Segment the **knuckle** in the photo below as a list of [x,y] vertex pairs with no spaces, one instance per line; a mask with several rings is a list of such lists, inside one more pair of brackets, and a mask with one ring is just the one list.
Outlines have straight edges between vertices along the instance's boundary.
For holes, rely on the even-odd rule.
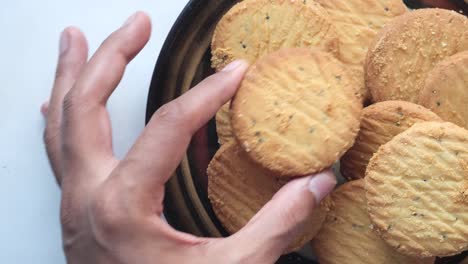
[[204,83],[205,82],[209,84],[218,84],[216,85],[222,84],[226,82],[226,77],[229,76],[229,73],[223,72],[218,72],[215,74],[213,74],[204,79]]
[[86,104],[87,100],[87,99],[84,95],[76,93],[77,92],[69,91],[65,96],[63,100],[62,106],[63,114],[66,116],[70,115],[73,111],[74,112],[77,107],[81,107]]
[[48,148],[54,144],[58,140],[59,136],[59,130],[58,125],[54,124],[48,124],[43,134],[43,139],[44,143],[46,146],[46,148]]
[[109,240],[111,236],[118,234],[120,231],[125,229],[124,226],[128,224],[127,218],[124,213],[119,206],[119,200],[116,193],[116,190],[111,188],[101,188],[91,200],[90,205],[90,214],[93,226],[97,233],[98,238],[105,240]]
[[61,155],[59,137],[60,133],[59,130],[50,130],[46,128],[46,129],[43,135],[43,139],[45,146],[46,151],[51,167],[56,178],[58,184],[60,185],[61,179],[61,172],[59,159]]
[[188,114],[185,108],[178,100],[175,100],[165,104],[158,109],[154,115],[154,118],[159,122],[168,123],[176,125],[183,124],[189,117],[189,112]]
[[71,108],[76,104],[76,96],[75,96],[70,92],[68,92],[65,96],[63,100],[62,107],[62,109],[64,114],[68,114],[69,113]]
[[69,70],[67,66],[68,66],[63,60],[62,58],[58,65],[56,69],[55,76],[55,77],[58,81],[58,79],[66,78],[69,74]]
[[107,47],[112,46],[112,45],[115,41],[115,39],[118,39],[118,32],[120,31],[116,30],[118,31],[114,31],[105,38],[100,44],[98,50],[106,49]]
[[63,232],[65,237],[72,237],[79,233],[80,232],[80,228],[76,210],[75,211],[76,205],[76,201],[72,200],[70,196],[64,194],[64,197],[62,199],[60,211],[60,220]]
[[185,116],[184,109],[180,102],[176,100],[170,102],[165,104],[158,109],[155,114],[155,118],[159,120],[160,121],[173,123],[174,122],[181,121]]
[[55,73],[55,77],[56,81],[62,81],[69,80],[73,82],[75,81],[79,74],[79,69],[81,68],[82,62],[79,61],[79,59],[72,57],[64,56],[66,57],[61,57],[57,66]]
[[127,64],[130,62],[133,52],[130,52],[126,46],[119,45],[123,38],[124,38],[128,37],[124,35],[122,30],[118,29],[110,34],[99,46],[99,50],[103,50],[111,52],[118,55],[119,56],[123,56],[120,58],[124,59]]
[[284,223],[288,225],[297,225],[305,223],[307,219],[309,214],[308,213],[309,210],[306,210],[306,208],[302,208],[301,203],[300,201],[292,201],[293,205],[285,208],[281,211],[280,212],[281,216],[280,214],[281,219],[283,219]]
[[61,82],[61,81],[74,82],[78,77],[84,64],[87,62],[82,56],[79,56],[74,52],[70,53],[66,53],[61,55],[58,62],[55,73],[55,80]]
[[111,195],[102,192],[98,192],[100,193],[94,197],[91,202],[91,213],[94,219],[95,219],[95,223],[101,226],[111,227],[115,227],[119,225],[120,220],[118,216],[119,215],[116,211],[116,207],[112,205],[111,199]]

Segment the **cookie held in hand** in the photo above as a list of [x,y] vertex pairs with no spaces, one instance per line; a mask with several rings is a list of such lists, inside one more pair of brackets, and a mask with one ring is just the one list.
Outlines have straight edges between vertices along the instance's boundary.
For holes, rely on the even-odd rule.
[[316,49],[295,48],[281,50],[264,57],[251,66],[244,78],[239,89],[231,103],[231,124],[236,138],[252,160],[281,177],[292,177],[310,175],[329,167],[341,157],[352,145],[359,129],[359,118],[362,107],[359,97],[355,95],[356,87],[345,66],[331,55]]

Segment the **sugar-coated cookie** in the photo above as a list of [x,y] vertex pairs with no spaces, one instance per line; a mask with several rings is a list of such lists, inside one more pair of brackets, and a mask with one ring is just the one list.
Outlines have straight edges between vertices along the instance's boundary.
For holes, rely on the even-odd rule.
[[368,52],[366,62],[366,83],[374,102],[390,100],[403,100],[418,103],[419,94],[424,85],[427,75],[437,63],[449,56],[468,49],[468,19],[463,15],[453,11],[433,8],[421,9],[410,12],[398,17],[386,24],[370,46]]

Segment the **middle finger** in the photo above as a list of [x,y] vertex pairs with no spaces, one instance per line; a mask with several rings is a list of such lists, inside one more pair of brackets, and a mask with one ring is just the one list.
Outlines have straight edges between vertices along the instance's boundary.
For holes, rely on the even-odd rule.
[[62,106],[65,95],[71,88],[74,84],[76,79],[86,63],[87,59],[88,49],[86,40],[82,33],[77,28],[69,27],[62,32],[60,40],[60,53],[57,67],[55,80],[46,115],[47,122],[44,135],[44,139],[49,159],[58,183],[60,183],[62,171],[61,167],[62,161],[60,160],[62,156],[61,146],[61,142]]
[[108,99],[122,78],[126,66],[133,57],[142,49],[149,39],[151,28],[149,17],[140,12],[133,16],[119,29],[112,34],[99,48],[90,60],[77,82],[67,95],[64,102],[64,118],[63,135],[64,154],[71,158],[66,160],[73,163],[64,166],[79,167],[84,164],[98,164],[113,158],[111,128],[108,113],[105,107]]

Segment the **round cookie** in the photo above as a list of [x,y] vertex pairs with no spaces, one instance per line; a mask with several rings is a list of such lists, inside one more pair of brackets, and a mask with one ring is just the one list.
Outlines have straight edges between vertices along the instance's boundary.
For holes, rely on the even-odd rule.
[[[364,71],[363,67],[369,45],[384,25],[397,16],[401,15],[408,10],[402,0],[379,0],[375,1],[361,0],[350,0],[346,1],[340,0],[315,0],[328,11],[329,17],[334,24],[339,36],[340,44],[340,48],[339,59],[351,66],[361,83],[364,83]],[[361,93],[365,99],[369,97],[367,89],[363,84]]]
[[385,101],[374,104],[363,109],[361,116],[360,129],[354,145],[347,151],[340,161],[340,167],[342,175],[349,179],[358,179],[364,177],[367,165],[370,159],[380,146],[388,142],[395,136],[409,128],[416,122],[431,121],[442,121],[438,116],[429,110],[419,105],[403,101]]
[[452,11],[432,8],[409,12],[387,23],[369,47],[366,62],[366,83],[374,102],[390,100],[402,100],[417,103],[422,88],[428,72],[439,62],[445,58],[457,53],[468,49],[468,20],[465,16]]
[[423,89],[420,95],[420,104],[429,108],[446,121],[451,122],[468,129],[468,50],[454,55],[439,63],[435,67],[428,75]]
[[[285,181],[278,180],[267,171],[251,161],[243,150],[234,140],[221,146],[210,163],[207,171],[208,175],[208,195],[214,211],[220,221],[229,233],[235,233],[248,223],[248,222],[273,196],[284,184]],[[317,209],[310,217],[302,234],[295,242],[290,245],[288,252],[298,250],[314,237],[320,228],[325,218],[329,204],[326,198]]]
[[319,50],[294,48],[296,49],[284,49],[266,56],[259,60],[248,70],[231,104],[231,122],[235,136],[252,159],[278,176],[292,177],[312,174],[331,166],[353,143],[359,127],[359,117],[362,107],[359,98],[354,95],[355,87],[344,65],[328,53]]
[[221,107],[216,114],[215,121],[216,119],[216,128],[218,139],[218,143],[222,145],[234,139],[234,137],[232,131],[230,120],[230,102],[228,102]]
[[327,51],[338,54],[338,36],[325,10],[319,5],[313,1],[285,0],[244,0],[233,6],[218,23],[213,35],[211,47],[212,53],[212,67],[220,71],[224,66],[236,59],[244,59],[253,64],[258,58],[282,48],[293,47],[320,47]]
[[313,250],[320,264],[338,264],[347,263],[392,264],[397,263],[401,264],[434,263],[434,258],[421,259],[404,255],[398,252],[378,237],[374,230],[367,213],[365,196],[364,179],[354,181],[343,184],[330,195],[331,201],[331,206],[326,218],[319,232],[312,241]]
[[366,196],[369,216],[382,238],[401,253],[421,257],[454,255],[468,249],[468,131],[451,123],[445,122],[424,122],[416,124],[381,147],[371,159],[366,172]]

